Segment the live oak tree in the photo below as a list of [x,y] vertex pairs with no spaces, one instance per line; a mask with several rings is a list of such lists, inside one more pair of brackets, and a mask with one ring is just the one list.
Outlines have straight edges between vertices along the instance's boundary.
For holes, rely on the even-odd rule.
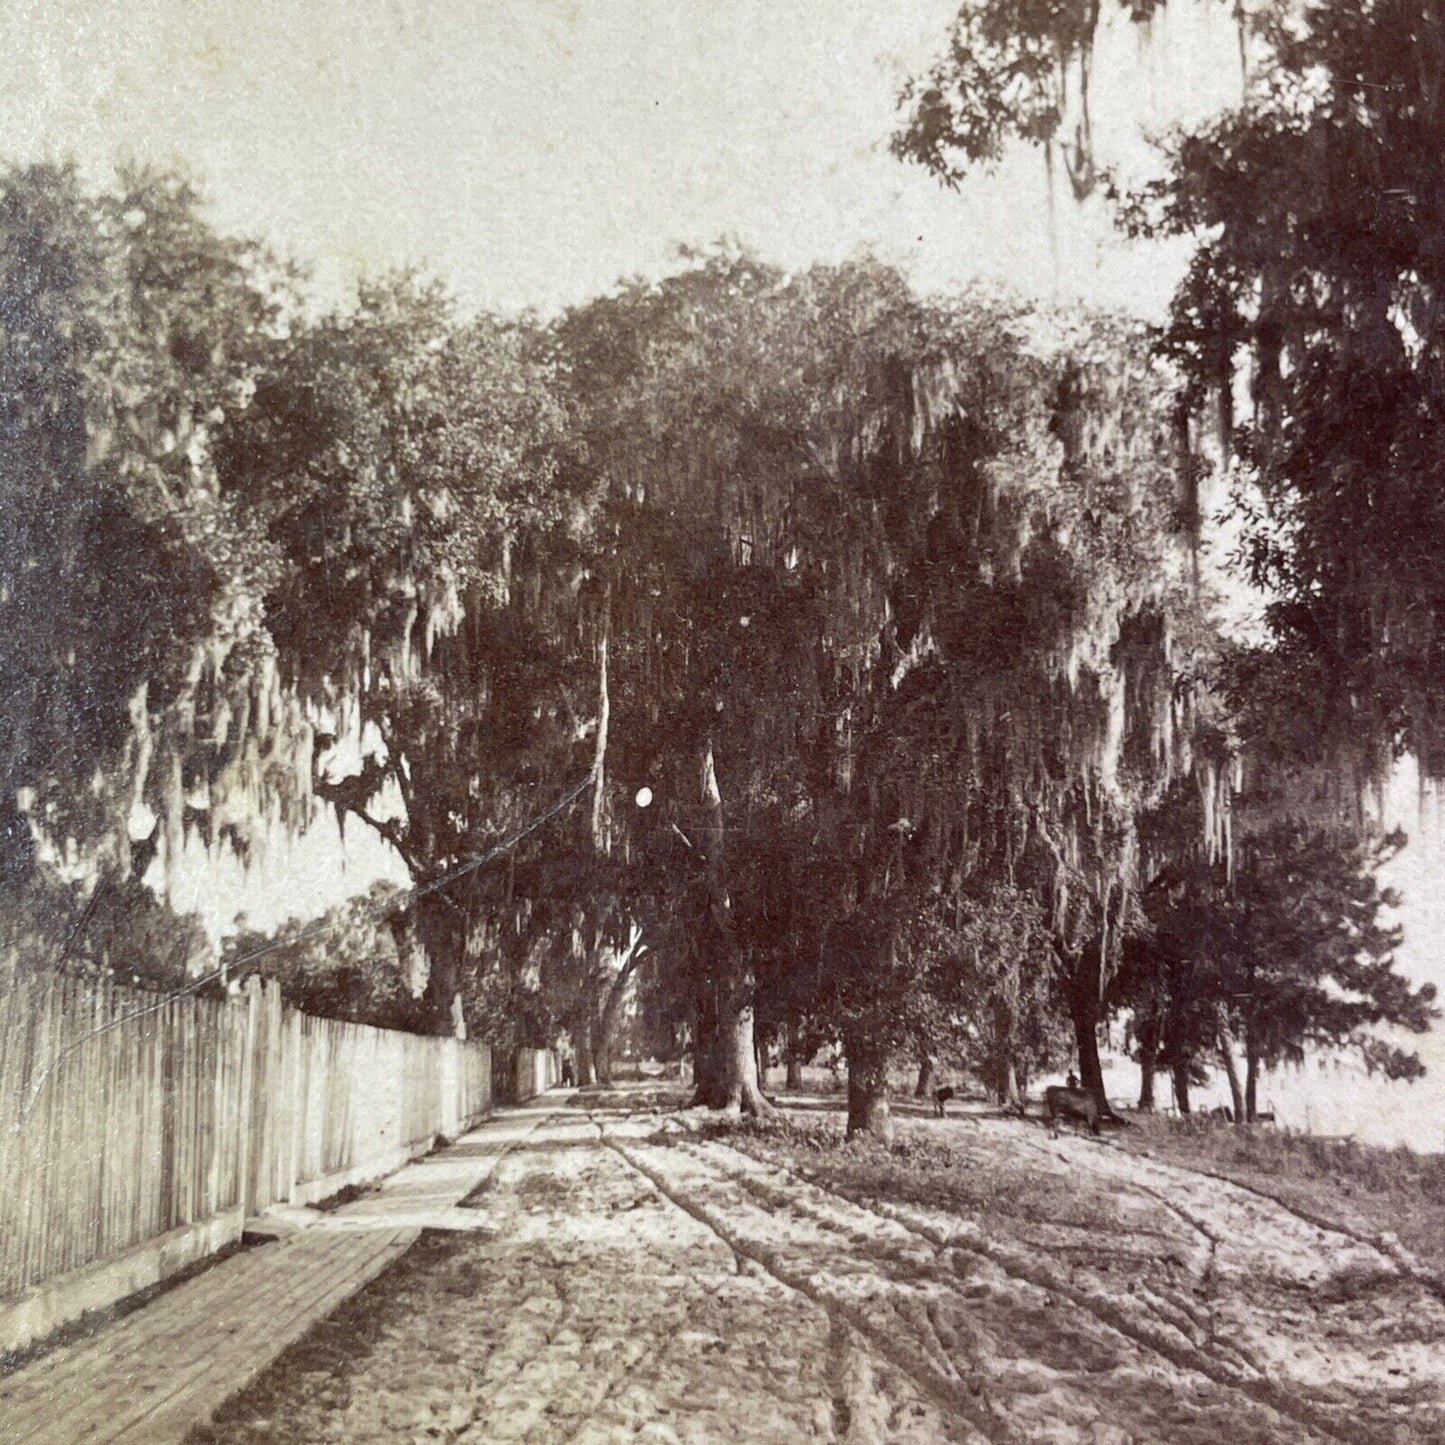
[[[63,167],[11,171],[0,194],[0,281],[5,424],[0,442],[0,675],[10,700],[0,723],[0,819],[7,892],[39,910],[8,952],[135,971],[116,949],[164,904],[139,883],[155,862],[172,871],[187,840],[252,861],[272,834],[309,828],[323,799],[343,822],[376,828],[426,887],[548,803],[593,762],[598,618],[576,586],[588,504],[562,481],[556,389],[534,333],[482,319],[462,325],[437,293],[416,282],[368,286],[344,313],[315,316],[292,279],[255,247],[215,234],[186,181],[137,171],[96,192]],[[528,911],[492,873],[425,894],[400,920],[412,935],[402,952],[435,961],[426,994],[432,1027],[452,1025],[458,988],[492,960],[521,953],[495,946]]]
[[[1267,58],[1246,105],[1174,141],[1165,178],[1132,201],[1125,218],[1138,230],[1194,237],[1194,262],[1175,300],[1166,340],[1190,378],[1190,401],[1216,403],[1240,463],[1245,567],[1270,596],[1270,644],[1240,675],[1255,709],[1285,693],[1291,706],[1270,709],[1267,726],[1285,726],[1306,761],[1324,749],[1360,786],[1377,779],[1400,749],[1414,752],[1428,778],[1439,773],[1445,606],[1445,512],[1435,480],[1440,464],[1440,176],[1445,39],[1433,4],[1393,0],[1389,4],[1320,4],[1261,27]],[[1247,379],[1248,408],[1235,420],[1230,403]]]
[[1046,319],[981,300],[949,309],[919,304],[892,272],[866,264],[784,278],[744,258],[715,258],[656,286],[636,286],[571,316],[562,330],[577,384],[587,389],[588,454],[608,487],[606,570],[614,639],[612,763],[628,788],[649,785],[659,803],[626,821],[630,844],[655,872],[654,894],[687,913],[702,1097],[758,1109],[750,1023],[774,936],[796,939],[793,968],[813,971],[849,1041],[856,1127],[875,1117],[898,1020],[923,980],[896,940],[898,911],[931,886],[957,891],[985,865],[1029,870],[1064,965],[1082,975],[1080,1014],[1092,1034],[1130,888],[1129,803],[1176,765],[1169,612],[1183,604],[1176,449],[1159,385],[1125,327],[1085,318],[1064,338],[1034,342]]
[[[1187,236],[1195,245],[1162,342],[1182,375],[1181,409],[1216,426],[1237,467],[1243,570],[1269,594],[1270,646],[1244,661],[1238,685],[1257,715],[1274,701],[1256,734],[1282,729],[1299,743],[1297,763],[1328,754],[1350,790],[1374,782],[1398,750],[1413,751],[1430,777],[1437,771],[1445,530],[1434,475],[1440,366],[1438,232],[1442,68],[1445,54],[1436,7],[1422,0],[1301,5],[1267,0],[1241,9],[1251,63],[1243,103],[1211,121],[1165,138],[1163,176],[1121,201],[1121,221],[1136,236]],[[1067,115],[1058,79],[1072,65],[1086,65],[1101,4],[1035,6],[1012,0],[972,0],[959,11],[945,55],[908,89],[895,149],[952,185],[1009,144],[1053,137]],[[1161,7],[1124,5],[1137,19]]]
[[[1127,17],[1147,46],[1151,20],[1170,0],[964,0],[950,25],[942,52],[924,74],[908,80],[899,99],[905,117],[892,142],[897,157],[923,166],[947,185],[957,187],[971,171],[998,161],[1012,143],[1041,147],[1051,176],[1056,156],[1062,161],[1075,199],[1083,200],[1108,176],[1094,149],[1091,109],[1095,44],[1107,11]],[[1242,67],[1247,60],[1249,15],[1244,0],[1219,0],[1228,7],[1238,32]]]
[[145,912],[158,906],[139,884],[155,859],[172,868],[191,828],[245,851],[266,811],[294,818],[305,808],[306,779],[289,762],[300,719],[272,686],[260,601],[274,560],[247,515],[232,508],[218,486],[212,453],[215,432],[245,401],[268,351],[287,292],[286,280],[258,249],[217,235],[203,219],[197,193],[180,177],[140,170],[122,172],[108,190],[87,189],[72,168],[39,165],[8,170],[0,181],[0,655],[0,872],[13,899],[38,869],[64,873],[63,893],[80,885],[74,906],[40,929],[58,935],[62,956],[109,948],[101,936],[122,900]]
[[405,277],[361,289],[354,309],[297,325],[218,447],[224,494],[256,516],[284,565],[266,596],[266,616],[282,679],[320,724],[307,769],[313,791],[345,821],[372,829],[396,849],[419,891],[405,918],[430,964],[424,996],[433,1028],[447,1030],[481,1018],[462,988],[520,913],[507,907],[510,873],[465,866],[541,810],[588,769],[597,703],[593,671],[575,672],[595,633],[576,597],[576,541],[587,528],[586,499],[569,492],[560,464],[563,417],[547,362],[525,330],[483,317],[460,325],[438,290]]
[[[212,403],[179,460],[171,433],[124,414],[125,451],[101,407],[84,479],[109,481],[109,458],[141,500],[168,492],[190,530],[170,531],[162,600],[198,577],[210,629],[175,651],[151,649],[167,708],[138,707],[141,670],[111,691],[116,743],[100,770],[134,817],[138,787],[165,829],[154,840],[174,862],[183,827],[245,855],[266,827],[305,828],[319,800],[393,844],[423,892],[396,920],[408,965],[421,945],[429,1026],[484,1025],[542,1038],[571,1017],[599,1018],[598,962],[643,925],[691,998],[703,1095],[761,1109],[750,1027],[760,996],[788,999],[794,1025],[847,1033],[859,1122],[876,1115],[897,1016],[928,1002],[927,972],[900,947],[896,923],[921,896],[953,898],[992,869],[1021,869],[1046,903],[1056,953],[1084,970],[1083,1017],[1110,962],[1129,861],[1099,822],[1126,805],[1136,731],[1146,759],[1170,757],[1162,645],[1166,605],[1176,478],[1149,368],[1130,367],[1127,335],[1090,320],[1063,342],[1036,340],[1045,318],[995,303],[923,306],[891,271],[868,263],[786,278],[743,257],[720,257],[577,311],[547,335],[485,319],[461,324],[438,293],[410,280],[365,288],[352,309],[310,317],[246,250],[210,236],[186,191],[161,189],[178,221],[152,237],[148,211],[85,201],[66,246],[99,245],[95,286],[75,303],[82,317],[116,290],[163,348],[155,395]],[[590,770],[590,800],[483,872],[466,865]],[[80,763],[55,770],[55,799],[83,806]],[[205,354],[192,330],[218,296],[229,300]],[[90,334],[75,352],[76,393],[105,347]],[[829,951],[851,919],[867,948]],[[131,238],[137,229],[166,264],[142,264]],[[846,1006],[835,992],[846,953],[855,979]],[[155,425],[196,414],[172,399]],[[33,205],[15,234],[51,223]],[[651,811],[629,801],[643,784],[658,795]],[[53,266],[62,292],[76,267]]]
[[[1226,704],[1239,813],[1330,830],[1364,821],[1366,801],[1403,750],[1415,754],[1427,779],[1440,773],[1441,569],[1445,546],[1435,453],[1440,365],[1437,253],[1443,45],[1436,8],[1419,0],[1302,5],[1271,0],[1236,9],[1245,81],[1242,103],[1213,120],[1165,137],[1163,176],[1134,194],[1114,195],[1123,225],[1136,236],[1186,236],[1195,249],[1158,347],[1179,375],[1177,437],[1194,473],[1203,434],[1217,435],[1216,456],[1231,464],[1242,573],[1268,596],[1265,643],[1229,650],[1212,677]],[[1061,145],[1080,195],[1101,180],[1089,135],[1088,90],[1092,45],[1106,7],[972,0],[961,9],[939,62],[907,89],[896,151],[953,185],[1013,144]],[[1199,965],[1173,960],[1174,1028],[1184,1030],[1178,998]],[[1192,863],[1184,839],[1174,840],[1181,867],[1217,867],[1207,836]],[[1250,888],[1248,858],[1231,874],[1230,889]],[[1197,978],[1186,990],[1207,999],[1213,985]],[[1137,19],[1161,7],[1123,6]]]

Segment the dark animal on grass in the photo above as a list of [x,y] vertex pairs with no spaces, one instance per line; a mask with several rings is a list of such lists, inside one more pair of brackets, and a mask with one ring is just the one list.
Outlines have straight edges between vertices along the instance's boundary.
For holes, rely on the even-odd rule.
[[945,1106],[948,1101],[955,1097],[955,1090],[949,1086],[944,1086],[934,1090],[934,1098],[938,1117],[945,1117]]
[[1063,1086],[1049,1086],[1044,1092],[1044,1114],[1052,1135],[1057,1138],[1059,1118],[1087,1124],[1095,1136],[1100,1135],[1100,1120],[1103,1111],[1094,1095],[1087,1090],[1070,1088]]

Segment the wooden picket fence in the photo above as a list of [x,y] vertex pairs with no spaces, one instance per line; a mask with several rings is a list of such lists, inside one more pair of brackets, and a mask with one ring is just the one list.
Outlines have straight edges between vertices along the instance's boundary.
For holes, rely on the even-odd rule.
[[429,1148],[437,1135],[455,1136],[487,1111],[494,1100],[489,1047],[311,1017],[282,1005],[278,988],[252,979],[241,995],[225,999],[171,998],[86,980],[54,977],[22,982],[0,997],[0,1303],[206,1221],[222,1219],[233,1238],[243,1218],[279,1202],[310,1203],[349,1183],[379,1176]]

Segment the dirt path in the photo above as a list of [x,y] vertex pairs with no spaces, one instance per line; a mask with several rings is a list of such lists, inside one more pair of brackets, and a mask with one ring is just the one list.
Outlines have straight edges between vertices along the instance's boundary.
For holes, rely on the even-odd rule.
[[[1445,1307],[1367,1244],[1326,1231],[1225,1182],[1020,1125],[938,1124],[1009,1181],[1017,1213],[952,1212],[855,1197],[721,1141],[699,1137],[695,1115],[572,1111],[549,1120],[498,1165],[479,1203],[497,1234],[430,1238],[239,1399],[202,1438],[234,1445],[336,1441],[745,1442],[1183,1442],[1405,1441],[1445,1438]],[[1028,1208],[1029,1180],[1041,1198],[1059,1184],[1078,1210]]]

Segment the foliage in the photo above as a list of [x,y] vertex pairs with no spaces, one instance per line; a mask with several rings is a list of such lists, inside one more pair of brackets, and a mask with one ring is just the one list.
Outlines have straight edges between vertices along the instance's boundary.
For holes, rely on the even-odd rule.
[[103,874],[97,884],[89,888],[82,881],[60,882],[51,870],[42,868],[24,873],[6,893],[6,907],[0,911],[0,982],[47,970],[110,980],[118,984],[165,991],[181,987],[214,968],[214,950],[198,916],[179,914],[132,875]]
[[[1430,777],[1441,768],[1445,519],[1434,478],[1439,471],[1441,81],[1445,50],[1433,5],[1412,0],[1357,5],[1333,0],[1319,4],[1266,3],[1252,8],[1249,86],[1244,104],[1168,141],[1166,175],[1122,201],[1121,220],[1136,235],[1182,235],[1195,242],[1192,263],[1176,295],[1163,346],[1183,378],[1181,401],[1196,413],[1212,410],[1237,460],[1236,506],[1242,526],[1241,571],[1269,595],[1270,646],[1241,656],[1231,691],[1258,772],[1307,771],[1323,758],[1348,776],[1343,793],[1377,782],[1399,750],[1413,751]],[[953,185],[970,165],[995,158],[1006,139],[1047,140],[1061,124],[1060,78],[1074,60],[1083,74],[1101,6],[976,0],[960,10],[946,55],[904,97],[911,110],[894,148]],[[1331,803],[1272,780],[1281,808]],[[1234,417],[1247,371],[1249,411]]]
[[[1092,191],[1097,179],[1090,132],[1089,93],[1092,52],[1105,0],[964,0],[950,27],[945,50],[924,75],[906,83],[899,100],[907,116],[891,145],[898,158],[919,164],[944,183],[956,188],[971,170],[998,161],[1012,140],[1045,147],[1048,154],[1070,115],[1070,79],[1079,97],[1073,132],[1061,149],[1077,197]],[[1117,6],[1136,24],[1146,23],[1167,0],[1117,0]]]
[[1383,1023],[1421,1034],[1436,1016],[1434,985],[1413,986],[1395,970],[1394,950],[1402,934],[1380,916],[1400,900],[1377,882],[1377,870],[1404,844],[1403,834],[1369,841],[1352,832],[1277,821],[1237,841],[1231,865],[1196,863],[1164,873],[1144,898],[1149,930],[1138,938],[1131,967],[1121,978],[1121,993],[1134,1006],[1165,1018],[1162,1043],[1167,1055],[1190,1057],[1213,1050],[1232,1033],[1243,1039],[1249,1059],[1267,1066],[1302,1060],[1307,1047],[1351,1048],[1392,1078],[1415,1078],[1424,1072],[1417,1055],[1392,1045],[1373,1030]]
[[[143,171],[122,172],[113,191],[88,193],[71,168],[32,166],[0,177],[0,396],[0,685],[8,702],[0,719],[0,814],[11,851],[37,833],[41,860],[74,850],[82,863],[141,872],[163,842],[169,859],[178,852],[186,807],[206,809],[205,784],[230,763],[237,743],[225,721],[252,687],[260,586],[269,561],[245,518],[218,493],[209,442],[220,418],[243,404],[275,323],[278,282],[257,249],[218,236],[201,220],[197,195],[181,178]],[[146,815],[164,824],[131,856],[131,842],[151,831]]]
[[[318,731],[312,784],[344,826],[348,817],[372,828],[396,849],[417,884],[436,882],[550,801],[578,751],[577,713],[589,710],[575,679],[575,535],[585,522],[585,498],[570,492],[559,469],[562,416],[548,364],[525,328],[482,317],[459,326],[444,295],[406,276],[362,289],[354,310],[297,326],[246,410],[235,417],[217,448],[223,491],[255,516],[286,565],[266,597],[266,617],[283,677],[326,724]],[[494,880],[466,872],[445,888],[428,894],[411,920],[432,960],[428,1000],[438,1024],[449,1024],[462,972],[497,940],[482,902]]]
[[1401,938],[1399,927],[1382,923],[1380,911],[1399,905],[1399,897],[1378,886],[1376,872],[1406,841],[1400,833],[1371,844],[1284,822],[1243,845],[1231,906],[1230,939],[1241,975],[1239,1009],[1243,1024],[1265,1062],[1300,1059],[1304,1043],[1328,1046],[1354,1045],[1392,1077],[1414,1077],[1424,1071],[1415,1055],[1387,1048],[1364,1032],[1371,1025],[1387,1023],[1422,1034],[1436,1015],[1433,984],[1414,988],[1394,970],[1394,950]]
[[425,971],[414,957],[408,957],[404,934],[399,941],[394,926],[401,894],[393,885],[378,882],[368,891],[312,920],[290,919],[271,934],[243,928],[226,940],[221,957],[229,979],[240,981],[255,975],[279,984],[284,1001],[309,1014],[386,1028],[420,1030],[425,1020],[419,999]]
[[981,881],[948,901],[936,896],[908,922],[903,936],[909,955],[924,962],[925,987],[934,1007],[918,1033],[932,1052],[959,1052],[967,1066],[976,1071],[1000,1099],[1008,1099],[1030,1075],[1053,1065],[1062,1055],[1055,1021],[1053,956],[1039,899],[1006,882],[989,885]]
[[[1264,29],[1269,57],[1247,105],[1175,140],[1166,179],[1132,202],[1126,216],[1137,230],[1194,236],[1195,260],[1174,304],[1168,340],[1197,395],[1229,393],[1236,367],[1247,357],[1252,405],[1234,435],[1241,468],[1242,566],[1270,596],[1271,650],[1246,661],[1236,693],[1286,692],[1315,745],[1294,733],[1306,761],[1330,749],[1367,782],[1399,748],[1414,750],[1429,776],[1438,770],[1445,607],[1445,511],[1436,485],[1441,384],[1440,129],[1445,50],[1432,6],[1395,0],[1364,6],[1326,3]],[[1250,730],[1266,753],[1273,710]]]
[[[0,289],[16,319],[0,339],[10,410],[0,441],[8,552],[0,672],[22,702],[0,726],[5,875],[74,916],[78,851],[163,954],[185,931],[139,882],[158,848],[173,862],[186,828],[244,855],[266,827],[305,828],[318,801],[389,842],[422,890],[415,900],[355,900],[315,930],[299,923],[231,942],[310,1010],[393,1025],[469,1028],[505,1044],[593,1030],[637,927],[659,961],[641,994],[659,1036],[719,1036],[751,1009],[763,1030],[846,1040],[855,1064],[919,1043],[969,1051],[1003,1094],[1056,1049],[1058,1003],[1071,1018],[1085,1074],[1111,975],[1171,997],[1176,1039],[1198,1050],[1224,1015],[1270,1060],[1312,1041],[1366,1043],[1371,1021],[1424,1026],[1430,999],[1392,974],[1371,855],[1303,834],[1229,843],[1230,727],[1252,739],[1321,661],[1297,637],[1268,653],[1218,654],[1190,560],[1198,525],[1195,465],[1180,444],[1179,386],[1196,407],[1254,321],[1241,310],[1222,332],[1176,330],[1163,357],[1142,329],[1107,316],[1046,313],[998,296],[922,302],[892,269],[870,261],[785,275],[744,255],[719,253],[573,310],[551,327],[455,316],[445,294],[407,275],[361,288],[353,308],[306,315],[255,250],[211,235],[187,187],[149,176],[92,197],[65,171],[15,173],[0,206]],[[1263,520],[1277,529],[1288,445],[1254,421],[1240,429]],[[1292,511],[1289,549],[1251,554],[1284,599],[1308,517]],[[96,911],[84,946],[102,967],[139,943]],[[1084,26],[1052,39],[1078,60],[1098,17],[1045,6],[1028,23]],[[1235,716],[1220,719],[1197,683],[1207,663],[1233,680]],[[1199,797],[1184,830],[1151,825],[1166,798]],[[588,790],[537,833],[525,828],[582,778]],[[1299,586],[1318,590],[1334,574],[1317,550]],[[1181,188],[1151,224],[1184,225]]]
[[[1019,305],[974,295],[950,307],[919,303],[893,272],[871,263],[781,277],[745,257],[721,255],[654,286],[638,284],[568,316],[559,331],[580,396],[586,455],[606,486],[602,561],[613,636],[613,736],[608,762],[624,797],[645,783],[658,797],[653,809],[614,815],[652,928],[688,916],[706,922],[684,934],[694,994],[740,986],[767,1022],[820,1020],[886,1047],[922,1026],[927,968],[898,942],[899,921],[933,890],[947,905],[978,877],[1020,870],[1070,951],[1118,921],[1129,886],[1128,809],[1176,765],[1172,613],[1189,603],[1168,396],[1129,327],[1100,317],[1044,318]],[[718,784],[713,804],[697,788],[700,775]]]

